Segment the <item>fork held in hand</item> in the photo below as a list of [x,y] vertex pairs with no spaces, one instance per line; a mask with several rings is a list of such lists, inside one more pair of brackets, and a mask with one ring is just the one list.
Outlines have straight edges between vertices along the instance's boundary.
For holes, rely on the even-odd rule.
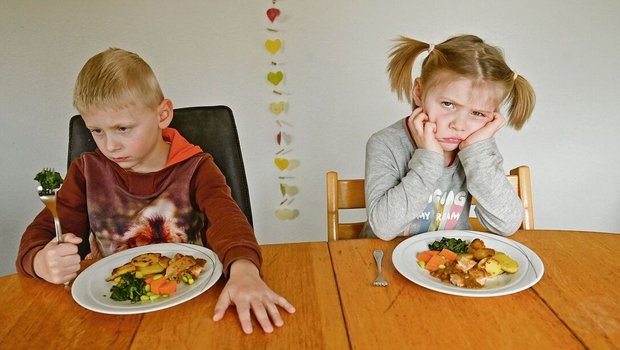
[[382,263],[383,251],[378,249],[373,251],[373,256],[374,256],[378,271],[377,274],[376,279],[371,283],[375,286],[387,286],[388,284],[387,280],[383,277],[382,272]]

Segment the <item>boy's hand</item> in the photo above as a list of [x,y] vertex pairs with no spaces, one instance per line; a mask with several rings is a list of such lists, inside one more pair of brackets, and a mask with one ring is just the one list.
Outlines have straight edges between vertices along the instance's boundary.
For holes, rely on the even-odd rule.
[[491,138],[502,128],[506,125],[506,121],[504,117],[499,113],[494,113],[492,119],[484,126],[480,129],[473,133],[459,144],[459,149],[462,149],[474,143],[485,140]]
[[46,281],[56,284],[62,284],[71,281],[76,277],[80,267],[80,258],[77,245],[83,240],[71,233],[67,233],[63,235],[63,243],[58,243],[56,239],[51,240],[46,246],[35,255],[33,265],[35,274]]
[[279,313],[277,305],[283,308],[290,313],[294,313],[295,309],[286,299],[278,295],[270,289],[260,277],[258,269],[250,260],[240,259],[232,263],[230,269],[230,277],[219,298],[216,304],[213,320],[218,321],[222,319],[228,307],[234,304],[236,307],[239,320],[243,330],[247,335],[253,332],[252,328],[250,310],[251,309],[262,328],[267,333],[271,333],[273,330],[272,322],[276,327],[281,327],[284,323]]
[[407,121],[407,126],[414,140],[416,147],[420,149],[426,149],[443,155],[443,150],[440,144],[435,137],[436,129],[436,124],[430,120],[429,116],[424,112],[421,107],[417,107],[413,112],[411,117]]

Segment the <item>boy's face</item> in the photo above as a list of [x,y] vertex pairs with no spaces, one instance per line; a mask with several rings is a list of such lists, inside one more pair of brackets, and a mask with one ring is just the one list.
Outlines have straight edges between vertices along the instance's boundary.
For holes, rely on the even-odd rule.
[[449,153],[457,150],[460,143],[476,131],[480,129],[493,119],[493,115],[498,107],[498,92],[492,83],[475,84],[470,79],[462,79],[452,80],[437,84],[422,92],[419,80],[416,80],[414,89],[417,93],[416,104],[422,107],[431,122],[437,123],[435,136],[441,145],[444,151]]
[[162,169],[168,159],[169,146],[162,138],[161,131],[168,126],[172,118],[172,102],[166,99],[154,110],[138,104],[116,110],[91,112],[83,115],[86,126],[90,130],[99,149],[107,158],[113,161],[125,170],[141,173],[154,172]]

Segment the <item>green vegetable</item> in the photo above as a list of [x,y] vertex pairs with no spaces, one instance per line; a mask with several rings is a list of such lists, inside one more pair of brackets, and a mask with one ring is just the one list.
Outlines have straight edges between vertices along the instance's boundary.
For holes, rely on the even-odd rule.
[[45,168],[35,176],[34,180],[38,181],[42,188],[39,192],[39,195],[49,195],[53,194],[53,190],[58,189],[63,182],[61,175],[53,169]]
[[122,301],[129,300],[133,303],[143,300],[141,297],[147,294],[145,290],[146,283],[143,279],[137,278],[132,274],[128,273],[120,276],[120,281],[116,285],[112,286],[110,290],[111,294],[110,298],[117,301]]
[[469,243],[463,240],[456,238],[449,238],[443,237],[440,241],[436,241],[428,245],[430,250],[440,251],[445,248],[450,250],[456,253],[466,253],[468,249]]

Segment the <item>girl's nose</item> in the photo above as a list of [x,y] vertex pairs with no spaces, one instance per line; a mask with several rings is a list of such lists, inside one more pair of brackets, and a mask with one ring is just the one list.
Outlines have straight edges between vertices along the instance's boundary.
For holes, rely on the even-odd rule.
[[462,114],[457,114],[452,119],[449,124],[450,129],[456,130],[457,131],[461,131],[465,130],[464,125],[465,127],[465,116],[461,115]]

